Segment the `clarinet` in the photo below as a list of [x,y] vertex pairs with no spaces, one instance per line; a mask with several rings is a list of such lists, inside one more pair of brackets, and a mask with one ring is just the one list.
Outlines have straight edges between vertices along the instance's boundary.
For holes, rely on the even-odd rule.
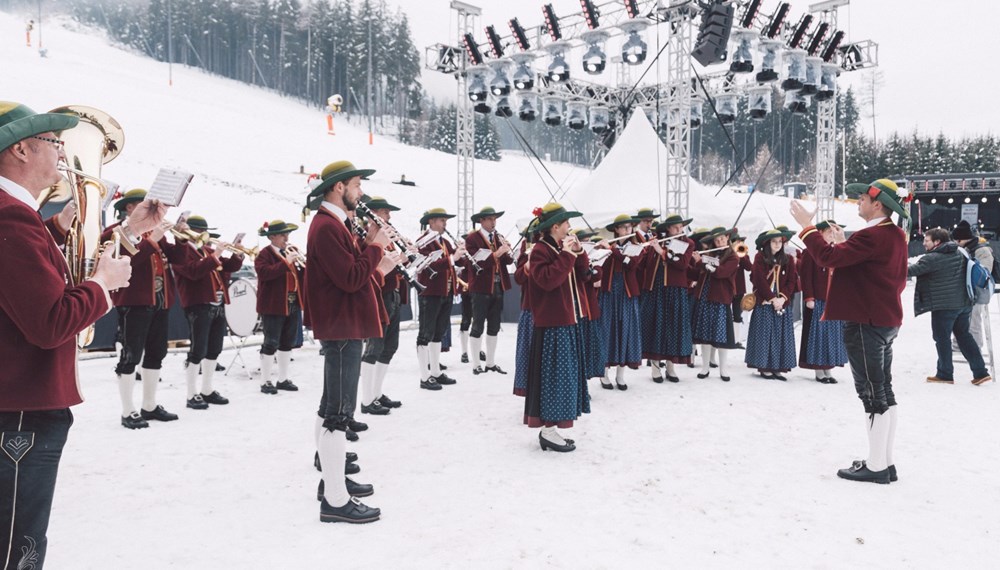
[[382,229],[388,228],[392,228],[398,239],[392,240],[392,244],[402,253],[406,256],[408,262],[412,263],[418,259],[417,255],[408,251],[408,245],[404,242],[400,233],[390,223],[386,222],[372,212],[363,202],[359,202],[356,208],[357,213],[362,216],[371,220]]
[[[472,266],[478,276],[482,271],[482,266],[481,268],[476,260],[472,257],[470,253],[466,250],[464,253],[464,257],[470,261]],[[458,246],[459,242],[450,232],[446,227],[444,231],[447,236]]]
[[[426,287],[417,281],[414,276],[409,273],[403,261],[396,264],[395,269],[406,278],[407,282],[419,292],[425,291]],[[356,217],[352,218],[352,225],[355,232],[362,241],[366,239],[367,233],[362,224]]]

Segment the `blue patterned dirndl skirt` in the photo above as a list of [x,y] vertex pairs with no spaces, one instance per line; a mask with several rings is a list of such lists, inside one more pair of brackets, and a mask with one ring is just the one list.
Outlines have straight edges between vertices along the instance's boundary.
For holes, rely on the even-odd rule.
[[825,301],[815,299],[815,305],[813,309],[804,308],[799,367],[816,370],[825,370],[846,364],[848,360],[843,334],[843,321],[827,321],[821,320],[825,307]]
[[639,318],[639,298],[628,298],[625,288],[624,277],[620,274],[615,274],[612,280],[611,291],[607,292],[602,291],[599,296],[599,302],[601,309],[601,324],[604,334],[608,341],[607,366],[627,366],[637,369],[642,359],[641,326]]
[[748,333],[745,360],[747,366],[765,372],[787,372],[796,366],[796,358],[792,307],[788,305],[782,315],[778,315],[771,305],[758,305],[752,313]]
[[654,360],[666,360],[679,364],[689,364],[693,348],[692,335],[691,301],[687,288],[657,285],[650,293],[650,297],[646,305],[648,314],[644,314],[642,324],[643,358]]
[[519,317],[516,342],[515,365],[514,383],[513,394],[520,396],[524,396],[526,392],[527,378],[529,363],[531,342],[533,326],[533,318],[530,310],[522,310]]
[[530,427],[553,426],[567,429],[583,413],[590,413],[590,397],[584,372],[584,350],[582,329],[578,324],[558,327],[535,328],[532,333],[524,410],[524,423]]
[[693,311],[692,340],[693,344],[706,344],[717,348],[730,349],[735,348],[736,343],[733,324],[732,308],[730,304],[716,303],[708,300],[708,293],[711,286],[711,279],[709,278],[702,289],[700,297],[695,301]]
[[586,378],[602,377],[606,369],[608,342],[604,334],[604,330],[601,322],[582,318],[579,324],[584,342],[584,373]]

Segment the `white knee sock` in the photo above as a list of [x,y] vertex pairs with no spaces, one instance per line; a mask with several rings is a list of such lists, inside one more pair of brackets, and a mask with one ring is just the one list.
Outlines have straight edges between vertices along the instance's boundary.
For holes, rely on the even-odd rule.
[[720,375],[724,377],[728,377],[727,368],[728,370],[728,349],[718,349],[718,360]]
[[898,418],[897,410],[897,406],[889,406],[887,413],[889,416],[890,422],[887,434],[886,450],[885,455],[887,465],[894,465],[893,452],[894,441]]
[[277,381],[290,380],[290,373],[289,373],[292,351],[277,351],[277,372],[278,376]]
[[886,458],[886,454],[888,438],[888,434],[890,430],[890,417],[888,412],[881,414],[875,414],[873,419],[870,419],[871,414],[865,414],[865,419],[869,442],[869,453],[867,461],[868,469],[874,472],[885,470],[888,465]]
[[128,374],[122,374],[118,375],[118,381],[122,407],[122,417],[128,416],[135,411],[133,400],[133,392],[135,380],[135,372]]
[[374,393],[374,379],[375,365],[364,362],[362,362],[360,368],[361,398],[360,400],[362,405],[370,405],[377,396]]
[[214,391],[212,382],[215,372],[216,364],[216,360],[203,359],[201,363],[202,371],[202,395],[209,395]]
[[656,378],[662,378],[661,367],[660,369],[659,361],[655,360],[650,360],[651,370],[651,377],[655,379]]
[[717,359],[718,350],[720,350],[715,347],[711,347],[711,357],[712,355],[711,362],[717,364],[718,364],[718,357]]
[[274,355],[260,354],[261,382],[262,385],[268,383],[271,379],[274,361]]
[[668,360],[666,363],[666,374],[671,377],[676,377],[675,364],[674,362]]
[[624,367],[622,366],[618,366],[616,372],[616,377],[615,379],[616,383],[621,383],[624,378]]
[[470,337],[471,352],[470,357],[472,363],[474,367],[479,367],[482,363],[480,357],[480,353],[482,349],[482,338]]
[[156,407],[156,393],[160,377],[160,369],[151,369],[141,368],[142,384],[143,392],[142,409],[148,411],[153,411]]
[[463,354],[468,354],[469,350],[469,331],[460,331],[460,340]]
[[826,377],[825,371],[821,370],[815,370],[815,378],[817,379],[821,379]]
[[612,383],[610,381],[611,367],[606,367],[604,371],[604,375],[602,380],[602,384],[608,384]]
[[320,435],[323,429],[324,418],[317,416],[314,427],[314,444],[318,450]]
[[388,368],[388,364],[379,362],[376,362],[375,366],[374,381],[374,398],[380,398],[383,394],[383,387]]
[[425,345],[418,345],[417,350],[418,366],[420,373],[420,380],[423,381],[428,379],[430,375],[429,370],[429,346]]
[[486,340],[486,364],[488,367],[492,367],[496,365],[495,359],[498,340],[498,336],[494,335],[487,335]]
[[442,348],[442,342],[431,342],[429,345],[429,355],[430,375],[436,377],[441,375],[440,362],[440,356]]
[[[318,449],[321,464],[325,466],[338,466],[343,464],[346,452],[346,440],[344,432],[324,429],[320,433]],[[346,486],[343,469],[329,469],[323,471],[324,495],[328,504],[334,507],[340,507],[346,505],[350,498]]]
[[710,363],[711,347],[708,345],[701,345],[700,353],[702,362],[702,367],[701,374],[708,374],[710,369]]
[[559,445],[565,445],[566,443],[563,437],[557,432],[555,427],[544,427],[540,429],[542,438],[552,443]]
[[198,373],[199,365],[194,363],[186,362],[185,365],[185,376],[187,388],[187,399],[190,400],[196,395],[197,391],[196,385]]
[[741,337],[742,322],[733,322],[734,330],[734,336],[735,342],[739,343],[742,342]]

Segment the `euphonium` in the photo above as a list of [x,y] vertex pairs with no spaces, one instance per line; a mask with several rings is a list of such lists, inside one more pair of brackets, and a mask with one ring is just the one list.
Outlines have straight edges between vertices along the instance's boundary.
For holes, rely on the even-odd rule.
[[[65,173],[66,181],[58,183],[53,195],[70,195],[77,207],[76,216],[67,232],[65,248],[72,284],[79,284],[92,275],[101,251],[102,215],[103,201],[108,192],[107,184],[100,178],[101,167],[115,158],[120,152],[124,143],[124,135],[120,124],[108,114],[92,107],[74,105],[57,108],[49,112],[76,115],[80,120],[76,127],[58,133],[64,142],[65,163],[58,167]],[[89,345],[93,339],[94,325],[81,332],[78,342],[81,347]],[[120,240],[124,246],[131,248],[129,240]]]

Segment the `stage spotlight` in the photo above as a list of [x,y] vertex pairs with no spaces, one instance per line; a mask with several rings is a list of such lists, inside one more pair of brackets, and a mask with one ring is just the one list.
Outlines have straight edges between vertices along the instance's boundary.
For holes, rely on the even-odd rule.
[[981,198],[981,202],[985,204],[986,202],[987,204],[987,198],[988,197],[984,196]]
[[741,29],[734,29],[732,33],[732,37],[734,41],[734,48],[732,54],[732,61],[730,67],[730,72],[735,73],[749,73],[754,70],[752,52],[752,45],[754,40],[758,37],[757,33],[751,30]]
[[820,86],[818,93],[813,97],[817,101],[826,101],[832,99],[836,92],[836,84],[839,68],[836,64],[824,63],[822,67]]
[[513,54],[512,59],[516,62],[517,66],[512,76],[514,88],[519,91],[525,91],[530,90],[534,87],[535,73],[530,66],[535,57],[533,54],[520,53],[522,54]]
[[756,76],[757,83],[767,83],[776,81],[779,73],[775,70],[778,64],[778,56],[783,45],[780,40],[766,39],[760,42],[759,47],[762,55],[761,70]]
[[763,0],[751,0],[740,19],[740,26],[747,29],[752,29],[756,20],[762,1]]
[[547,4],[542,7],[546,26],[551,39],[554,42],[561,40],[562,36],[558,18],[555,14],[552,4]]
[[557,126],[562,123],[564,102],[561,98],[553,96],[543,98],[543,120],[547,126]]
[[523,51],[527,51],[531,49],[530,41],[528,41],[526,32],[519,22],[517,18],[514,18],[508,21],[508,25],[515,40],[519,48]]
[[495,115],[499,117],[509,118],[513,115],[513,111],[510,105],[509,98],[505,96],[498,98],[496,105]]
[[797,25],[787,46],[792,49],[798,49],[808,30],[814,17],[808,14],[804,14]]
[[595,75],[602,73],[606,66],[607,58],[604,48],[605,42],[609,36],[608,32],[602,31],[589,31],[582,33],[581,38],[587,45],[587,49],[582,59],[583,70],[588,74]]
[[495,60],[487,63],[494,73],[489,85],[491,93],[497,97],[501,97],[509,95],[511,91],[511,83],[509,71],[511,64],[508,60]]
[[599,19],[600,13],[594,5],[592,0],[580,0],[586,23],[589,29],[593,30],[599,27]]
[[568,103],[566,120],[568,128],[575,130],[582,130],[587,125],[587,107],[585,103],[576,101]]
[[799,93],[804,96],[811,96],[817,94],[819,90],[820,83],[822,76],[822,68],[823,62],[821,58],[817,57],[808,57],[806,60],[806,78]]
[[483,58],[472,34],[468,33],[463,36],[463,43],[466,49],[467,54],[471,63],[475,65],[481,65],[483,62]]
[[470,100],[475,103],[485,102],[489,94],[485,79],[486,68],[482,66],[475,66],[470,68],[467,72],[468,80],[467,92]]
[[798,91],[802,89],[805,83],[806,77],[806,51],[799,49],[791,49],[784,52],[784,59],[787,66],[787,78],[782,82],[781,87],[784,91]]
[[551,53],[552,60],[547,69],[547,76],[550,81],[558,83],[567,81],[570,76],[570,69],[565,56],[566,50],[568,46],[564,43],[561,42],[552,44],[546,47]]
[[936,196],[931,199],[931,204],[936,204],[937,202]]
[[953,197],[949,197],[947,202],[948,204],[952,204],[954,203],[954,199]]
[[810,56],[815,56],[819,50],[819,48],[822,43],[829,28],[829,23],[823,22],[819,24],[814,32],[806,49]]
[[703,104],[704,102],[702,98],[698,96],[694,96],[691,100],[690,111],[690,126],[692,129],[696,129],[700,127],[703,121]]
[[969,204],[971,202],[971,198],[967,196],[964,200],[964,203]]
[[785,99],[784,108],[793,114],[806,114],[808,107],[808,100],[797,91],[785,91]]
[[519,96],[520,101],[518,107],[518,115],[521,120],[529,122],[536,119],[538,107],[538,98],[535,94],[526,93]]
[[621,50],[621,55],[624,62],[629,65],[639,65],[645,61],[647,54],[647,44],[642,38],[640,34],[650,23],[645,20],[627,20],[620,25],[621,29],[627,34],[627,39],[623,44]]
[[840,46],[845,36],[844,31],[837,31],[821,54],[822,59],[826,62],[831,62]]
[[503,58],[504,52],[500,37],[496,32],[494,26],[490,25],[485,28],[485,32],[487,37],[487,41],[494,58]]
[[624,0],[624,3],[628,17],[631,19],[637,18],[639,15],[639,11],[638,4],[636,0]]
[[772,97],[772,91],[770,85],[754,86],[748,90],[748,105],[750,118],[757,121],[762,121],[771,111],[772,107],[771,103]]
[[596,134],[602,134],[608,130],[610,117],[608,108],[604,106],[593,106],[588,109],[590,127],[592,132]]
[[736,119],[738,99],[737,95],[733,93],[726,93],[718,96],[716,100],[716,108],[719,120],[723,125],[728,125],[734,123]]
[[790,9],[790,3],[781,3],[773,14],[764,34],[769,39],[774,39],[780,36],[782,26]]

